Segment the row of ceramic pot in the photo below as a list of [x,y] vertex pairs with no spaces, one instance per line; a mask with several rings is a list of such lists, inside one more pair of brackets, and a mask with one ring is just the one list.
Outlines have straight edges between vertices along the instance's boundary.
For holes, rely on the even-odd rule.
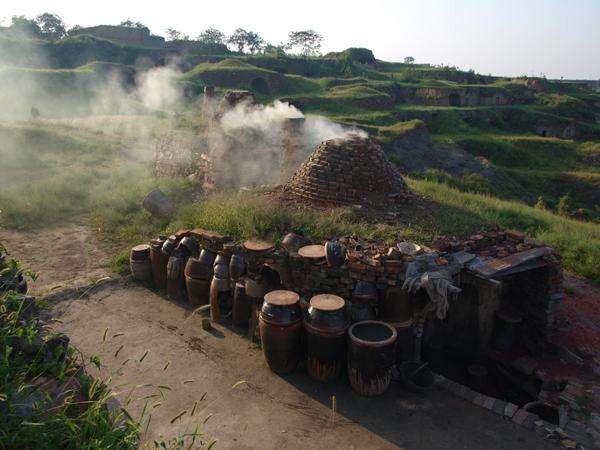
[[328,294],[320,294],[311,298],[307,314],[303,315],[299,302],[299,296],[293,291],[277,290],[265,294],[259,317],[259,327],[263,352],[268,365],[275,373],[286,374],[295,370],[301,359],[305,357],[307,370],[310,377],[318,381],[327,382],[338,379],[343,369],[347,367],[349,381],[353,389],[361,395],[372,396],[381,394],[387,390],[391,381],[392,370],[396,357],[395,347],[397,336],[396,330],[387,323],[376,321],[362,321],[351,325],[346,313],[345,302],[341,297]]

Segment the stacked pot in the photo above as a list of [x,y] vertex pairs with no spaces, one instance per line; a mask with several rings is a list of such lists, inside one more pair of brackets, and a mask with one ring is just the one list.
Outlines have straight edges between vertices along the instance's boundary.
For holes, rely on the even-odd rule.
[[130,266],[131,272],[134,278],[139,281],[146,282],[152,280],[152,267],[150,259],[150,246],[146,244],[142,244],[132,248],[130,255]]
[[213,265],[213,276],[210,288],[210,303],[211,321],[218,323],[222,322],[223,318],[231,312],[233,301],[231,287],[231,283],[229,275],[229,265],[231,257],[231,253],[225,249],[218,252]]
[[185,268],[185,281],[188,298],[188,302],[195,307],[209,303],[210,289],[211,281],[213,274],[213,266],[216,254],[209,249],[205,248],[200,251],[198,258],[189,258]]
[[167,239],[165,236],[159,236],[158,238],[151,240],[150,247],[150,258],[152,269],[152,275],[156,287],[163,289],[166,288],[167,280],[167,266],[170,254],[164,252],[163,247]]

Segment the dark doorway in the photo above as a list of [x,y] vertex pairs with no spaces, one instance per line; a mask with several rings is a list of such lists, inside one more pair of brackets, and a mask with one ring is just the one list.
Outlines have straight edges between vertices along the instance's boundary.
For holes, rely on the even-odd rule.
[[251,86],[252,90],[261,94],[268,94],[270,93],[270,89],[269,85],[265,79],[260,77],[256,78],[251,81]]
[[449,104],[450,106],[459,107],[461,106],[461,99],[459,95],[460,94],[452,93],[449,96]]

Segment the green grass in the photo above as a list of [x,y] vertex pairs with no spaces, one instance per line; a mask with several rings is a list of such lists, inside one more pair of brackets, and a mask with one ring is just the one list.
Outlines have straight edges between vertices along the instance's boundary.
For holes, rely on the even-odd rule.
[[[59,448],[69,449],[82,448],[103,448],[134,449],[138,447],[139,433],[139,424],[130,419],[123,411],[110,411],[106,404],[114,395],[102,382],[92,379],[83,369],[74,348],[65,349],[61,346],[51,347],[46,344],[51,335],[44,336],[36,318],[25,312],[28,305],[22,297],[11,291],[0,291],[0,390],[0,401],[3,409],[0,418],[0,448],[23,449],[30,448],[51,450]],[[36,392],[36,383],[42,384],[43,379],[56,381],[58,387],[70,379],[76,379],[81,386],[80,395],[66,395],[63,401],[50,408],[43,394],[36,400],[29,396]]]

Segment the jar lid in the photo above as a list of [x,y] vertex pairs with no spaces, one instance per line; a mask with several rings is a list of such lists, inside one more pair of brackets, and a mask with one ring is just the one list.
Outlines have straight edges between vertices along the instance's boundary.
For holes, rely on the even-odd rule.
[[319,294],[312,297],[310,301],[310,305],[311,307],[321,311],[330,312],[336,311],[341,309],[344,307],[345,303],[344,299],[336,295],[328,294]]
[[270,251],[274,249],[274,244],[270,242],[265,241],[256,239],[252,239],[245,241],[243,245],[246,250],[256,252],[265,252]]
[[326,254],[325,247],[324,245],[309,245],[300,248],[298,252],[300,256],[307,258],[316,259],[325,258]]
[[299,295],[293,291],[283,290],[276,290],[265,294],[264,298],[265,302],[273,305],[282,306],[289,306],[295,304],[299,301]]

